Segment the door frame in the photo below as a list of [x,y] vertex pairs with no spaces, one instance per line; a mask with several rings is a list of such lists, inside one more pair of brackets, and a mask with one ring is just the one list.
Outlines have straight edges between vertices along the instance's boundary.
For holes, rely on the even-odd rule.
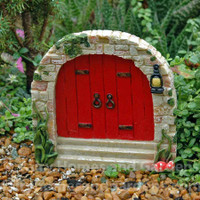
[[[56,145],[57,132],[56,121],[55,87],[58,73],[63,64],[81,55],[98,54],[116,55],[116,56],[132,60],[136,66],[144,73],[149,81],[151,76],[153,73],[153,65],[156,64],[160,65],[160,71],[163,81],[164,90],[163,94],[152,94],[154,114],[154,125],[155,129],[154,134],[154,141],[159,142],[161,139],[163,128],[172,138],[176,132],[176,127],[174,122],[175,118],[173,115],[173,111],[176,107],[177,102],[176,99],[176,92],[174,86],[174,78],[173,73],[164,57],[152,46],[145,41],[134,35],[125,32],[105,30],[94,30],[92,31],[84,31],[66,36],[60,40],[52,47],[50,49],[43,58],[38,68],[35,72],[31,90],[33,103],[34,101],[38,109],[45,117],[45,105],[49,113],[48,130],[49,136],[52,141]],[[169,105],[169,99],[173,99],[174,105]],[[36,124],[38,119],[33,119],[34,127]]]

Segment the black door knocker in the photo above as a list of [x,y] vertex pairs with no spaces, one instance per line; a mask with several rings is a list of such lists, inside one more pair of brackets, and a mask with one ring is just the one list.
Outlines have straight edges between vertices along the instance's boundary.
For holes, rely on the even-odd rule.
[[109,109],[114,109],[115,105],[114,101],[111,99],[113,98],[112,94],[107,94],[107,97],[108,101],[106,103],[106,107]]
[[97,93],[94,94],[93,106],[96,108],[100,108],[102,105],[100,98],[100,95]]

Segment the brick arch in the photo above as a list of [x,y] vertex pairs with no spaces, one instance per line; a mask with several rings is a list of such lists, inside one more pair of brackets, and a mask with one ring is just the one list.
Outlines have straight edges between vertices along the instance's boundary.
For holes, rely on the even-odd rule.
[[[163,78],[164,88],[163,94],[152,94],[154,111],[154,119],[155,129],[154,140],[158,142],[161,138],[161,133],[162,129],[166,130],[170,136],[174,136],[176,129],[174,122],[173,110],[176,106],[176,94],[173,79],[173,73],[164,57],[155,48],[145,41],[134,35],[125,32],[105,30],[95,30],[91,31],[85,31],[73,34],[75,35],[86,34],[90,45],[88,48],[83,44],[80,45],[81,52],[73,58],[65,54],[63,45],[58,50],[55,45],[46,53],[34,75],[34,80],[32,84],[32,98],[36,103],[39,110],[45,114],[44,109],[46,104],[47,106],[50,117],[48,124],[48,129],[50,137],[54,142],[56,144],[57,131],[56,122],[55,89],[58,73],[63,64],[72,59],[80,55],[101,54],[114,55],[126,59],[132,60],[135,64],[146,76],[149,81],[153,71],[152,65],[156,64],[160,64],[160,72]],[[173,106],[168,103],[170,99],[174,99],[175,103]]]

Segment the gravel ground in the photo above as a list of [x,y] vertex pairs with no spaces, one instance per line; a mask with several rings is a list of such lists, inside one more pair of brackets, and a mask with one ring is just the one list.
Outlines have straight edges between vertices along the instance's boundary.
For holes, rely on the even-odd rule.
[[150,175],[150,172],[146,171],[140,171],[132,172],[128,175],[123,174],[119,174],[117,178],[106,178],[102,169],[97,170],[93,169],[89,170],[77,170],[73,168],[69,169],[59,168],[42,167],[37,165],[34,158],[34,148],[32,143],[30,142],[23,143],[19,145],[11,142],[12,137],[0,137],[0,200],[9,200],[13,199],[18,200],[27,200],[31,199],[38,200],[101,200],[105,199],[108,200],[123,200],[127,199],[132,200],[148,200],[146,199],[155,200],[173,200],[171,199],[179,200],[200,199],[200,186],[196,185],[186,189],[178,185],[176,180],[171,180],[170,178],[156,174]]

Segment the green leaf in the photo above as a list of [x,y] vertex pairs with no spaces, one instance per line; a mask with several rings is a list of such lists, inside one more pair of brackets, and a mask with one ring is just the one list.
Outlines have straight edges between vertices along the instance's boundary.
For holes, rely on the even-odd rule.
[[200,63],[200,54],[195,54],[193,55],[188,59],[193,63],[194,64]]
[[37,65],[39,64],[42,58],[42,56],[43,55],[39,54],[38,55],[34,57],[34,62],[38,64]]
[[24,54],[30,51],[26,48],[24,47],[20,49],[19,52],[20,54]]
[[188,108],[193,109],[195,109],[197,106],[198,105],[194,102],[190,102],[188,105]]
[[195,143],[196,142],[196,138],[192,138],[190,141],[188,146],[191,148]]
[[17,60],[21,55],[17,52],[16,51],[13,55],[13,59]]
[[193,167],[196,171],[200,171],[200,162],[195,162],[193,165]]
[[193,147],[192,150],[196,152],[200,153],[200,148],[198,147]]
[[182,160],[182,157],[176,157],[174,161],[176,163]]
[[37,162],[40,163],[44,163],[45,159],[45,151],[42,145],[36,145],[35,148],[35,157]]

